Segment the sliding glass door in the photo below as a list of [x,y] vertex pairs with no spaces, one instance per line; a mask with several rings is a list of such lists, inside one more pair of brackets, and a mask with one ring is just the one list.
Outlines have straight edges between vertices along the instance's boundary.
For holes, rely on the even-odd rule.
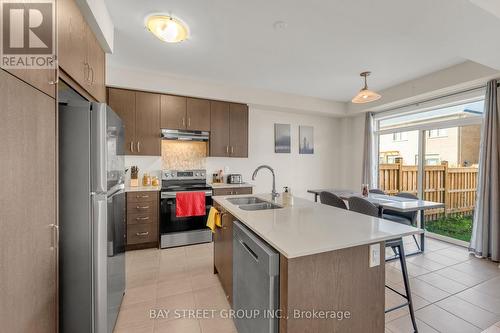
[[428,231],[463,241],[470,241],[472,229],[472,216],[475,209],[481,126],[477,125],[472,125],[430,129],[425,131],[425,146],[424,199],[431,201],[441,202],[445,204],[445,208],[426,212],[426,227]]
[[402,192],[409,192],[425,200],[445,203],[445,209],[429,210],[425,212],[426,230],[441,237],[469,242],[472,228],[472,217],[475,206],[477,177],[482,116],[484,101],[479,99],[475,101],[444,107],[429,109],[424,111],[387,115],[378,115],[377,121],[376,140],[378,144],[378,177],[376,186],[390,196]]

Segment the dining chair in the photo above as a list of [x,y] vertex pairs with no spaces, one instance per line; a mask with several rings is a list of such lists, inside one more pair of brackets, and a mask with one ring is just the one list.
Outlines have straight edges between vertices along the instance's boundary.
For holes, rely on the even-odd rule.
[[[404,247],[402,237],[397,239],[389,240],[385,242],[385,248],[390,247],[399,259],[402,273],[405,290],[405,294],[402,293],[388,285],[386,287],[404,298],[406,302],[385,310],[385,313],[391,312],[406,306],[408,306],[414,332],[418,332],[414,311],[412,298],[409,281],[409,277],[406,262],[406,257],[404,251]],[[349,198],[348,202],[349,204],[349,210],[375,217],[379,217],[379,208],[364,198],[354,196]]]
[[370,188],[369,193],[376,194],[380,194],[385,195],[385,192],[383,190],[377,189],[371,189]]
[[[416,226],[417,222],[418,211],[406,212],[400,212],[388,209],[383,211],[382,218],[398,223],[407,225]],[[401,192],[395,195],[398,197],[405,198],[416,200],[418,200],[417,196],[411,193],[405,192]],[[419,251],[420,249],[420,245],[417,240],[415,235],[412,236]]]
[[320,194],[320,201],[321,203],[343,209],[347,209],[347,207],[344,201],[339,197],[333,193],[326,191],[322,191]]
[[349,210],[363,214],[375,217],[380,217],[379,215],[379,211],[378,207],[374,205],[374,204],[363,198],[355,196],[353,196],[348,199],[349,209]]

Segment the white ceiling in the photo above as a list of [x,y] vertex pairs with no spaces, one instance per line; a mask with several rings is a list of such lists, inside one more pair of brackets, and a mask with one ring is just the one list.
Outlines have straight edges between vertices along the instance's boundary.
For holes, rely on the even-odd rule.
[[[140,0],[105,0],[115,26],[115,53],[108,58],[110,66],[124,66],[240,86],[257,88],[347,102],[361,87],[360,72],[366,70],[374,72],[368,83],[372,89],[381,90],[462,62],[468,59],[500,69],[500,19],[468,0],[355,0]],[[144,28],[144,17],[153,12],[171,13],[185,21],[190,27],[191,39],[179,44],[166,44],[157,39]],[[275,30],[272,24],[277,21],[286,21],[287,29]]]

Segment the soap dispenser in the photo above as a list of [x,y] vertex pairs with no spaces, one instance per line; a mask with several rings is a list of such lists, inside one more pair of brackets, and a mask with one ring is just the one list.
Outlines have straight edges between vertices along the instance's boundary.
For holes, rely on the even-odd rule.
[[283,205],[286,206],[292,206],[293,204],[293,197],[291,193],[291,191],[289,187],[285,186],[284,189],[282,196]]

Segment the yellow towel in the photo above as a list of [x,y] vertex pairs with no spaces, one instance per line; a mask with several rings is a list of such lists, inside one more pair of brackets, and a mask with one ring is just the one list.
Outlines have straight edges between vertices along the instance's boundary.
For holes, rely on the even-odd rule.
[[208,217],[206,226],[210,228],[213,233],[215,233],[215,231],[216,227],[222,227],[220,215],[217,209],[213,207],[211,207]]

